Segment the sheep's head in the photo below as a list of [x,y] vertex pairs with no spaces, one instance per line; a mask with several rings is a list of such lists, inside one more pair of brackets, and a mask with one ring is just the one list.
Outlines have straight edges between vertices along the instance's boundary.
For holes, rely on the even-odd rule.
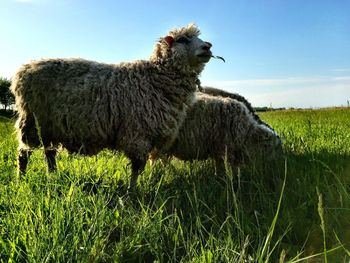
[[271,161],[276,159],[283,154],[282,147],[282,142],[280,138],[273,129],[269,127],[263,123],[258,125],[254,127],[250,133],[249,137],[247,141],[247,153],[250,157],[255,158],[263,158],[264,160]]
[[203,69],[205,64],[209,61],[212,56],[212,52],[210,51],[211,43],[203,41],[198,37],[200,33],[198,27],[193,24],[188,25],[188,26],[177,29],[170,31],[168,35],[160,39],[156,45],[153,53],[151,59],[152,61],[171,62],[176,67],[180,69],[189,70],[193,70],[199,74]]

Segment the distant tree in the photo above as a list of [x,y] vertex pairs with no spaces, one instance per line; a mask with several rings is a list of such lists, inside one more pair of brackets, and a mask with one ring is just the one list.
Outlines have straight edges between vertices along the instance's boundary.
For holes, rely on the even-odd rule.
[[14,104],[14,97],[12,93],[10,91],[11,81],[5,78],[0,77],[0,102],[3,106],[5,111],[7,110],[8,106]]

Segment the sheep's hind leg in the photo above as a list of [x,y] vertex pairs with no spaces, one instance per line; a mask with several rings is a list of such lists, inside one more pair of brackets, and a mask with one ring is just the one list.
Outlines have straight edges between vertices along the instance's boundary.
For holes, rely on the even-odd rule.
[[55,149],[45,149],[45,154],[48,167],[48,172],[52,172],[56,171],[57,166],[56,163],[56,159],[55,159],[57,152]]
[[137,184],[137,180],[140,173],[145,166],[146,162],[146,158],[143,159],[139,158],[131,158],[132,172],[132,173],[128,190],[128,192],[131,192],[135,190]]
[[21,148],[18,152],[18,160],[17,158],[18,164],[18,169],[17,174],[20,176],[25,174],[28,162],[29,159],[32,152],[33,151]]

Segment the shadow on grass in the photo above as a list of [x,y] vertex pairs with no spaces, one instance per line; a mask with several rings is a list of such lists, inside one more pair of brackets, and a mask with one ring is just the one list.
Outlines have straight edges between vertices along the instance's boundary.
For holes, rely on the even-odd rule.
[[13,120],[15,117],[15,112],[11,110],[7,110],[5,111],[4,109],[0,109],[0,122],[5,121],[11,119]]
[[[163,168],[158,166],[141,180],[141,186],[139,190],[138,199],[141,210],[146,208],[156,213],[161,206],[164,216],[174,216],[182,223],[178,223],[184,234],[183,239],[189,241],[196,237],[199,245],[196,249],[207,246],[212,237],[224,243],[230,242],[241,245],[244,239],[249,238],[247,253],[255,253],[264,242],[276,210],[285,172],[288,174],[280,212],[275,229],[272,245],[277,244],[274,255],[276,261],[282,251],[290,257],[304,251],[304,256],[322,252],[324,248],[323,237],[318,210],[318,196],[316,190],[316,186],[323,196],[326,231],[326,250],[339,245],[339,239],[348,251],[350,246],[350,156],[323,152],[316,154],[308,154],[296,155],[288,152],[284,158],[274,163],[256,163],[241,169],[237,176],[228,170],[227,176],[214,176],[214,168],[210,162],[181,163],[174,161]],[[331,254],[337,260],[345,255],[344,249]],[[189,252],[184,244],[177,254],[180,258]],[[172,249],[177,245],[169,244],[168,249]],[[212,249],[220,249],[218,245],[213,245]],[[159,234],[164,240],[170,237]],[[144,250],[143,254],[148,255]]]

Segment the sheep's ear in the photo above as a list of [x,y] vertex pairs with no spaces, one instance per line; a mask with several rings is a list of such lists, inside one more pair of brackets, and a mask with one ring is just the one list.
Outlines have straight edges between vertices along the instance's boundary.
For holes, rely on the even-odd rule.
[[165,37],[164,38],[165,42],[167,43],[170,48],[172,47],[174,42],[174,38],[171,36],[167,36]]

